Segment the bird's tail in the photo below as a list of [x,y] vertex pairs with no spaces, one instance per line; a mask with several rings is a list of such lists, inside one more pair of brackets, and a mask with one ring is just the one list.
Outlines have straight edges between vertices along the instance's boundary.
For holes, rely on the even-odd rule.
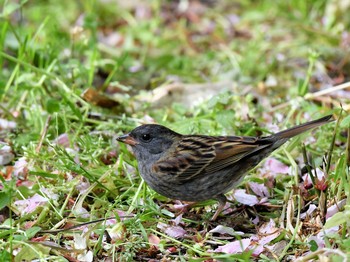
[[296,126],[282,131],[275,134],[274,137],[281,138],[285,138],[287,139],[293,137],[309,130],[325,124],[331,122],[335,120],[333,118],[332,120],[332,115],[329,115],[316,120],[315,120]]

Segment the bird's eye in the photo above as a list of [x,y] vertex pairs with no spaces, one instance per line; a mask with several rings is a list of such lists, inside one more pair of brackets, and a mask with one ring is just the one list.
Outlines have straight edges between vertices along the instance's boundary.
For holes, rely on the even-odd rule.
[[142,136],[142,140],[146,142],[149,142],[151,139],[151,135],[149,134],[143,134]]

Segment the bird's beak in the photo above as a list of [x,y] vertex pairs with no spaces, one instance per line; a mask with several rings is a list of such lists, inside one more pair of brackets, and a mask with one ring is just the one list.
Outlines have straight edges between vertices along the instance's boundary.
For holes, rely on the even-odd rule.
[[130,145],[133,146],[137,145],[138,143],[135,139],[128,134],[124,135],[123,135],[119,137],[117,137],[118,142],[119,141]]

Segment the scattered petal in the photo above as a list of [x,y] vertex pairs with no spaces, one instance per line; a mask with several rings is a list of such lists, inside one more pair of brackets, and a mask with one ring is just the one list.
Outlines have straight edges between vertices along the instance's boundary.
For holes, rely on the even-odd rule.
[[[302,178],[304,182],[304,187],[307,188],[311,188],[313,186],[311,177],[310,176],[308,172],[307,174],[305,174]],[[320,181],[322,181],[325,177],[324,173],[321,169],[317,168],[314,170],[313,171],[312,169],[313,175],[316,170],[316,178]]]
[[260,222],[259,216],[256,216],[252,221],[253,224],[256,225]]
[[25,157],[21,157],[15,162],[13,172],[13,176],[17,178],[21,177],[22,178],[26,177],[28,173],[28,162],[27,162]]
[[86,262],[92,262],[93,260],[93,253],[91,250],[89,251],[84,254],[79,254],[77,257],[79,261]]
[[117,220],[115,219],[107,219],[105,222],[105,226],[111,226],[116,224],[117,222]]
[[12,121],[9,121],[5,119],[1,119],[0,117],[0,130],[11,130],[16,128],[17,126],[16,122]]
[[280,235],[280,233],[279,231],[272,234],[265,236],[262,237],[258,236],[253,236],[250,238],[252,242],[253,245],[249,246],[250,247],[248,248],[253,250],[253,255],[256,256],[260,255],[264,250],[267,244],[269,243]]
[[270,219],[269,223],[264,223],[259,229],[259,231],[257,235],[253,235],[250,239],[251,240],[251,244],[249,247],[249,249],[253,250],[253,255],[256,256],[260,255],[265,249],[266,245],[279,236],[281,232],[281,230],[277,228],[275,223],[274,220]]
[[108,46],[113,47],[120,46],[124,41],[124,36],[117,32],[111,32],[107,34],[101,33],[103,32],[98,32],[98,38],[100,42]]
[[125,229],[123,223],[119,222],[118,222],[111,228],[107,228],[106,230],[113,241],[114,242],[118,240],[123,240],[123,239],[125,235]]
[[235,231],[233,228],[220,225],[218,225],[218,226],[208,232],[212,233],[227,234],[232,236],[243,235],[244,235],[244,233],[239,231]]
[[23,215],[33,212],[39,206],[41,206],[48,202],[48,199],[47,199],[36,193],[36,194],[29,198],[24,200],[18,200],[14,202],[14,204],[20,212],[22,216]]
[[79,249],[79,250],[83,249],[83,250],[87,248],[86,238],[82,235],[78,234],[73,234],[74,238],[74,247],[75,249]]
[[45,196],[46,197],[49,199],[54,200],[58,200],[59,196],[57,195],[59,194],[53,193],[52,189],[44,188],[41,189],[42,192]]
[[70,145],[70,141],[67,133],[62,133],[64,134],[59,135],[55,140],[54,142],[58,145],[63,146],[61,147],[68,148]]
[[324,239],[319,237],[320,236],[312,236],[308,238],[309,245],[311,248],[311,243],[309,242],[314,241],[315,241],[316,245],[317,245],[317,249],[321,249],[325,247],[325,243]]
[[259,234],[265,235],[268,234],[274,233],[279,230],[276,226],[275,221],[273,219],[269,219],[271,220],[267,223],[264,223],[259,229]]
[[262,197],[269,197],[270,195],[267,188],[264,184],[253,182],[248,182],[249,186],[256,195]]
[[75,207],[75,210],[74,208],[73,212],[75,215],[75,216],[83,218],[88,218],[90,217],[90,213],[83,207]]
[[77,186],[76,184],[76,188],[80,193],[81,194],[85,193],[86,191],[90,186],[90,182],[88,180],[83,178]]
[[148,236],[148,240],[150,244],[157,247],[157,249],[160,242],[160,238],[157,236],[153,234],[149,234]]
[[14,153],[13,155],[12,150],[10,146],[6,145],[2,145],[1,149],[0,150],[0,166],[2,165],[6,165],[11,162],[14,158]]
[[74,248],[83,251],[83,253],[78,255],[77,257],[79,261],[90,262],[94,261],[93,260],[93,254],[91,251],[87,251],[87,240],[85,236],[84,235],[74,234]]
[[275,175],[278,174],[288,174],[289,172],[289,167],[276,159],[271,157],[266,160],[264,167],[266,170],[271,171],[269,172]]
[[123,221],[129,219],[130,217],[134,217],[134,214],[131,214],[126,212],[122,210],[116,210],[119,216],[121,221]]
[[173,226],[167,225],[163,223],[158,223],[157,227],[163,231],[166,234],[171,237],[176,238],[181,238],[185,236],[187,232],[180,226]]
[[300,217],[301,219],[305,219],[305,218],[310,216],[317,208],[317,206],[313,204],[311,204],[306,212],[302,213],[301,213]]
[[178,226],[170,226],[172,227],[168,227],[165,231],[166,234],[172,237],[177,238],[181,238],[185,236],[186,234],[186,232],[182,227]]
[[257,197],[255,195],[247,194],[245,190],[243,189],[236,189],[234,193],[234,197],[236,201],[245,205],[253,206],[259,203],[259,201]]
[[308,238],[308,242],[315,241],[317,245],[317,248],[318,250],[323,248],[327,246],[326,245],[325,238],[327,237],[331,237],[332,235],[337,233],[339,229],[339,226],[337,226],[324,230],[320,231],[316,236],[312,236]]
[[173,221],[174,221],[175,225],[179,225],[182,221],[183,214],[182,213],[176,217]]
[[229,254],[236,254],[244,252],[248,247],[250,245],[251,241],[250,239],[240,239],[242,240],[237,240],[222,246],[220,246],[213,252],[221,252]]
[[80,161],[78,152],[75,149],[69,148],[64,149],[66,150],[66,152],[74,158],[74,162],[79,165],[81,164]]
[[326,219],[330,218],[331,217],[335,214],[339,212],[339,209],[343,208],[345,206],[347,199],[344,199],[338,202],[338,203],[333,205],[327,209]]

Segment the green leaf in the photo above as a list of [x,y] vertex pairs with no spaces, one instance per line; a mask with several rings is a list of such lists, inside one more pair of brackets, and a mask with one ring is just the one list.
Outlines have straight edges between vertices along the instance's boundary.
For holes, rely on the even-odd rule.
[[225,128],[227,129],[232,128],[233,125],[234,127],[235,116],[235,112],[234,112],[231,110],[224,110],[226,111],[221,111],[217,113],[216,118],[217,122]]
[[16,3],[9,1],[8,2],[3,8],[3,11],[1,15],[0,13],[0,18],[3,17],[7,17],[17,10],[21,8],[27,1],[28,0],[24,0],[20,2],[22,3]]
[[41,259],[48,256],[51,249],[51,248],[38,244],[38,245],[23,246],[23,247],[18,253],[16,256],[14,261],[16,262],[23,261],[31,261],[35,259]]
[[59,101],[55,99],[48,99],[46,103],[46,107],[47,111],[51,114],[57,112],[61,111],[60,110],[60,101]]
[[10,14],[14,12],[22,6],[16,3],[10,3],[6,5],[5,6],[5,7],[3,11],[3,12],[0,17],[6,17],[10,15]]
[[9,204],[11,200],[11,195],[7,192],[0,192],[0,210]]
[[57,174],[41,171],[29,171],[30,176],[31,175],[34,175],[46,178],[51,178],[56,179],[60,176]]
[[311,240],[309,243],[310,247],[310,250],[313,252],[315,252],[318,248],[317,242],[315,240]]
[[3,262],[11,261],[11,254],[5,250],[1,250],[3,251],[0,251],[0,261],[5,261]]
[[327,220],[327,221],[324,227],[326,229],[328,229],[332,227],[341,225],[341,224],[345,223],[350,220],[350,210],[348,210],[341,212],[337,213]]
[[32,227],[27,230],[26,231],[26,235],[28,239],[30,239],[36,235],[36,233],[38,233],[41,229],[40,227],[34,226]]
[[340,126],[342,128],[346,128],[350,126],[350,115],[347,116],[341,121]]

